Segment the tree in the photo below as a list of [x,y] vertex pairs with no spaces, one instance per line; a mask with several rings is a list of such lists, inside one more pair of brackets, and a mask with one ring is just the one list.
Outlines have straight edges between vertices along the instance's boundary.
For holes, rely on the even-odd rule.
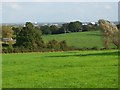
[[51,24],[50,29],[53,35],[54,34],[58,34],[60,32],[58,31],[59,29],[56,25],[52,25]]
[[66,23],[62,25],[63,31],[65,33],[69,32],[68,29],[69,29],[68,25],[70,24]]
[[31,22],[26,22],[25,28],[24,26],[23,28],[17,36],[16,45],[20,47],[23,47],[30,50],[39,50],[39,49],[44,47],[44,43],[41,37],[41,34],[39,30],[35,27],[34,26]]
[[10,26],[2,26],[2,38],[12,38],[13,32],[12,27]]
[[49,26],[45,25],[46,26],[41,26],[40,29],[42,32],[42,34],[49,35],[47,34],[51,34],[51,30],[50,30]]
[[99,29],[100,28],[96,25],[98,24],[94,24],[90,23],[86,26],[88,26],[88,30],[90,31],[94,31]]
[[12,27],[13,32],[14,30],[14,35],[20,34],[19,33],[21,29],[20,27]]
[[11,26],[2,26],[2,34],[3,42],[4,40],[5,44],[12,45],[14,42],[12,39],[14,31],[13,33],[13,31]]
[[111,43],[114,43],[119,49],[120,47],[120,32],[115,24],[114,24],[109,21],[102,19],[101,19],[97,22],[99,22],[99,25],[102,31],[104,38],[105,49],[106,48],[108,48],[110,40],[113,42]]
[[77,32],[81,31],[81,29],[82,23],[78,21],[74,22],[70,22],[68,27],[69,29],[69,31],[73,32]]
[[82,25],[82,31],[84,32],[85,31],[89,31],[89,29],[88,25]]
[[88,30],[90,31],[94,30],[94,25],[91,23],[90,23],[86,26],[88,26]]

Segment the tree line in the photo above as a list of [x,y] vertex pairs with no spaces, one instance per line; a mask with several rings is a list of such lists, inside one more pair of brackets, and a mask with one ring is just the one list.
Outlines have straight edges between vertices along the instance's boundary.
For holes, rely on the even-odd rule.
[[18,52],[36,52],[45,51],[49,51],[68,50],[68,48],[67,44],[65,40],[62,41],[52,40],[47,43],[44,42],[41,36],[42,34],[38,27],[36,27],[30,22],[26,22],[25,26],[18,29],[21,29],[16,32],[13,30],[16,28],[12,28],[9,26],[3,26],[2,29],[3,34],[2,35],[3,37],[8,39],[14,37],[12,36],[16,35],[16,38],[14,40],[10,40],[5,43],[2,44],[3,48],[3,52],[5,53]]
[[[83,25],[82,22],[76,21],[75,22],[65,23],[61,25],[63,26],[52,25],[48,26],[50,25],[44,25],[35,27],[41,32],[42,35],[57,34],[67,33],[74,32],[79,32],[83,31],[81,32],[87,31],[98,30],[99,28],[97,24],[88,23],[87,25]],[[21,28],[22,27],[13,27],[12,30],[13,30],[15,35],[16,35],[20,32]]]
[[[50,25],[50,26],[48,25],[36,26],[30,22],[26,22],[25,26],[13,27],[15,26],[2,26],[2,36],[4,43],[2,44],[3,48],[3,52],[7,53],[8,52],[28,52],[32,51],[32,52],[36,51],[40,52],[38,51],[58,51],[63,50],[61,51],[68,50],[72,50],[73,48],[68,47],[67,43],[64,39],[63,41],[52,40],[47,43],[44,42],[41,36],[43,35],[56,34],[67,33],[76,32],[80,32],[100,30],[100,27],[96,24],[88,23],[90,24],[84,25],[80,22],[78,21],[74,21],[76,22],[65,23],[61,25],[63,26]],[[120,31],[120,23],[119,25],[118,23],[117,27]]]
[[80,31],[84,32],[85,31],[98,30],[98,28],[97,24],[93,25],[95,24],[90,23],[87,25],[82,25],[82,23],[78,21],[74,21],[76,22],[65,23],[61,25],[63,26],[50,25],[52,26],[46,25],[44,25],[40,27],[40,29],[43,35],[54,34],[70,33],[71,32],[82,32]]

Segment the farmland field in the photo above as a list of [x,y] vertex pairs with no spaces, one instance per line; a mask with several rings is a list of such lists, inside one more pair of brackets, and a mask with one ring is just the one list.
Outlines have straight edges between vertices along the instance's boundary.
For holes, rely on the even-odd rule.
[[[102,35],[100,31],[90,31],[88,32],[81,32],[69,33],[65,34],[51,35],[46,35],[42,36],[45,42],[47,42],[53,39],[61,41],[62,40],[66,40],[66,41],[68,45],[68,46],[78,48],[93,48],[94,47],[101,48],[105,47],[103,45],[103,39]],[[110,44],[110,48],[115,48],[116,46],[112,44]]]
[[3,78],[2,76],[3,81],[2,82],[3,88],[61,88],[69,88],[117,88],[118,86],[118,51],[116,50],[104,50],[102,51],[74,51],[60,52],[56,52],[36,53],[29,53],[3,54],[2,68]]

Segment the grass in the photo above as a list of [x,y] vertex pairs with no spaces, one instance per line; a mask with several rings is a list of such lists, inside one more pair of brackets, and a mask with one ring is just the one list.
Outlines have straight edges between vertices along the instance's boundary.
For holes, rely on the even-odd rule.
[[118,86],[118,57],[117,50],[107,50],[105,51],[78,51],[60,52],[56,52],[36,53],[29,53],[3,54],[2,73],[4,74],[2,75],[3,83],[2,81],[3,88],[117,88]]
[[[47,42],[53,39],[60,41],[62,40],[66,40],[68,45],[71,47],[80,48],[93,48],[94,47],[101,48],[105,47],[103,45],[103,38],[100,31],[90,31],[88,32],[84,32],[70,33],[65,34],[51,35],[46,35],[42,36],[45,42]],[[112,43],[110,47],[111,48],[115,48],[115,47]]]

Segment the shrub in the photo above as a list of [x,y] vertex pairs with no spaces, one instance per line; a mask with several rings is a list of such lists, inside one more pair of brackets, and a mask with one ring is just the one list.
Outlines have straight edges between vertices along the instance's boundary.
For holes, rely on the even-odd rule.
[[55,40],[52,40],[48,42],[47,47],[53,51],[56,50],[60,50],[60,46],[59,42]]
[[64,40],[59,43],[60,45],[60,49],[63,50],[68,50],[68,48],[67,44],[65,40]]

